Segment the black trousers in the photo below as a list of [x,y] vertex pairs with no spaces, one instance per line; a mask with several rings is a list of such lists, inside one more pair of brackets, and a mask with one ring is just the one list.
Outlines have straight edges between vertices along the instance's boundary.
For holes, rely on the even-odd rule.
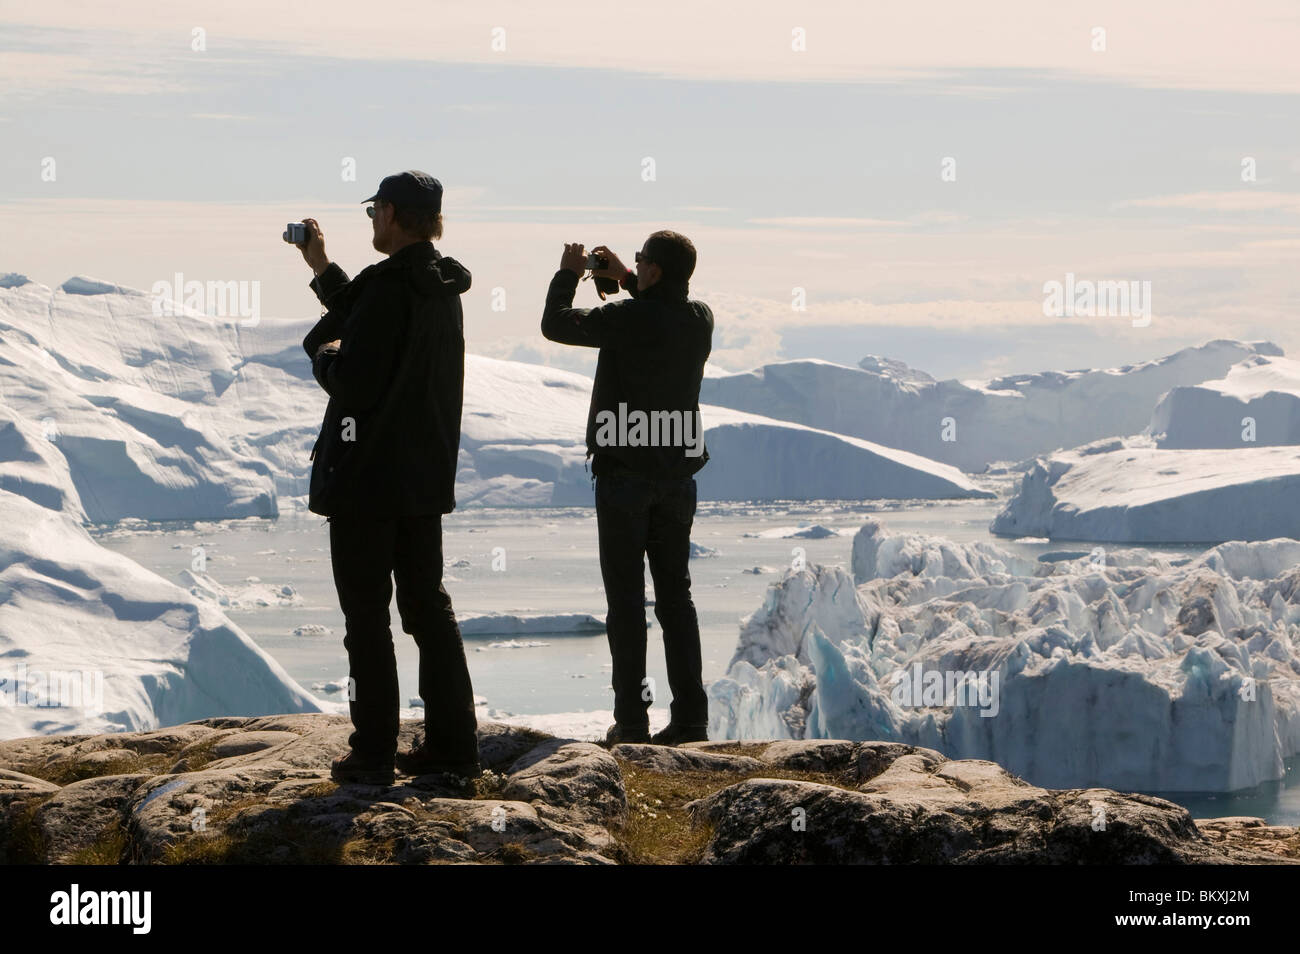
[[397,749],[399,689],[389,610],[394,576],[402,630],[413,636],[419,649],[419,691],[424,704],[426,746],[449,761],[470,761],[477,758],[477,731],[472,687],[460,633],[449,595],[442,583],[443,565],[441,515],[413,516],[387,520],[351,515],[329,517],[331,557],[334,579],[346,626],[345,642],[351,675],[350,712],[355,730],[349,739],[353,750],[367,757],[390,759]]
[[616,722],[633,727],[647,724],[652,695],[646,680],[647,624],[645,610],[644,558],[648,557],[655,593],[655,615],[662,629],[671,698],[671,721],[683,725],[707,725],[707,699],[703,685],[699,625],[690,590],[689,560],[690,534],[696,507],[696,481],[692,477],[660,479],[621,471],[601,474],[594,479],[601,569],[607,600],[607,633],[613,664],[614,713]]

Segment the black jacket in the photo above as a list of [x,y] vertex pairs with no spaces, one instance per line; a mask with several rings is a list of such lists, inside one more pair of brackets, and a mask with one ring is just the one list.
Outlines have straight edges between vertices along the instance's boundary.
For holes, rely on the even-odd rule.
[[[454,486],[459,447],[464,371],[463,316],[460,295],[470,288],[471,274],[454,259],[441,256],[429,242],[418,242],[363,270],[352,280],[334,263],[310,284],[327,311],[302,343],[313,364],[313,375],[330,397],[313,454],[308,509],[324,516],[347,513],[384,517],[449,513],[455,508]],[[320,344],[341,338],[341,346],[314,357]]]
[[[579,276],[569,269],[560,269],[550,283],[540,330],[546,338],[559,343],[600,348],[586,432],[588,456],[593,456],[592,471],[597,475],[622,468],[653,476],[685,477],[698,472],[709,459],[703,439],[699,394],[705,363],[710,353],[714,320],[708,305],[687,298],[687,286],[659,282],[639,294],[631,272],[622,285],[633,297],[589,309],[571,307]],[[637,433],[633,411],[662,422]],[[680,425],[671,433],[666,426],[665,411],[676,415]],[[630,424],[619,434],[604,424],[621,419]],[[693,446],[686,446],[687,437],[694,437]]]

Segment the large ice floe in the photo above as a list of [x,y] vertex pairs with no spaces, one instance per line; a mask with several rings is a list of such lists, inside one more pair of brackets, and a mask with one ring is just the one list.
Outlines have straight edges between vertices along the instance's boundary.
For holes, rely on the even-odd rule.
[[932,747],[953,758],[992,759],[1037,785],[1060,788],[1098,786],[1151,791],[1231,791],[1282,777],[1285,760],[1300,751],[1300,541],[1229,542],[1177,563],[1142,550],[1093,551],[1049,564],[1024,559],[989,543],[957,544],[935,537],[891,532],[873,517],[853,539],[852,570],[810,564],[771,585],[761,608],[744,621],[729,672],[709,685],[712,738],[818,738],[893,740]]
[[1024,473],[1019,488],[989,526],[994,534],[1103,542],[1158,543],[1214,543],[1232,540],[1263,541],[1281,536],[1300,537],[1300,447],[1247,445],[1234,449],[1164,449],[1154,446],[1151,437],[1140,436],[1099,442],[1037,459]]

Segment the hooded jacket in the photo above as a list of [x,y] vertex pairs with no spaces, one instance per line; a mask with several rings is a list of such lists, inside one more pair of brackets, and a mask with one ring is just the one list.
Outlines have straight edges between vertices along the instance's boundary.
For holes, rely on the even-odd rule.
[[[330,397],[313,452],[308,508],[319,515],[356,514],[379,518],[450,513],[453,509],[463,395],[464,361],[463,312],[459,296],[471,287],[470,272],[454,259],[440,255],[430,242],[416,242],[362,271],[352,280],[333,262],[310,284],[327,311],[302,342],[313,363],[313,376]],[[319,345],[339,338],[342,344],[315,357]]]
[[[661,281],[639,293],[631,272],[620,285],[634,297],[588,309],[571,307],[580,276],[570,269],[559,269],[551,281],[541,324],[543,336],[558,343],[599,348],[586,434],[593,475],[627,469],[651,477],[686,477],[697,473],[709,460],[699,408],[699,395],[704,367],[711,350],[714,317],[707,303],[688,299],[688,285]],[[637,418],[649,425],[638,432]]]

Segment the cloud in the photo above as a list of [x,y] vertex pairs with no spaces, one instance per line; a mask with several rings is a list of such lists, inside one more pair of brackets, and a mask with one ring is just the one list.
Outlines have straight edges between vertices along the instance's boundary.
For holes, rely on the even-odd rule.
[[1117,204],[1119,208],[1129,207],[1175,209],[1220,212],[1249,212],[1280,211],[1300,214],[1300,193],[1256,191],[1247,187],[1237,191],[1210,191],[1125,200]]
[[[962,88],[957,72],[974,69],[1057,71],[1103,81],[1151,87],[1300,93],[1300,72],[1294,68],[1295,39],[1300,29],[1300,12],[1291,0],[1237,0],[1230,10],[1210,0],[1091,0],[1086,4],[1045,3],[1040,0],[1003,0],[995,5],[956,0],[929,0],[891,5],[832,0],[794,9],[784,0],[752,0],[742,7],[685,0],[658,0],[654,14],[612,38],[607,20],[592,15],[589,3],[536,3],[530,0],[482,0],[473,4],[431,4],[424,0],[373,0],[362,8],[343,0],[319,0],[305,23],[299,5],[266,4],[263,0],[173,0],[164,7],[76,3],[71,0],[50,0],[2,14],[4,26],[59,30],[72,23],[107,46],[114,35],[149,36],[159,49],[188,44],[191,29],[202,26],[214,54],[246,52],[255,43],[277,52],[356,59],[408,60],[623,70],[708,80],[922,83]],[[51,52],[29,81],[72,75]],[[1093,30],[1105,29],[1105,51],[1095,50]],[[118,71],[130,78],[130,63],[118,61]],[[803,30],[804,48],[796,49],[795,30]]]
[[865,218],[836,217],[782,217],[752,218],[745,220],[752,225],[777,226],[801,229],[836,229],[847,228],[851,229],[870,228],[903,227],[907,225],[906,221]]

